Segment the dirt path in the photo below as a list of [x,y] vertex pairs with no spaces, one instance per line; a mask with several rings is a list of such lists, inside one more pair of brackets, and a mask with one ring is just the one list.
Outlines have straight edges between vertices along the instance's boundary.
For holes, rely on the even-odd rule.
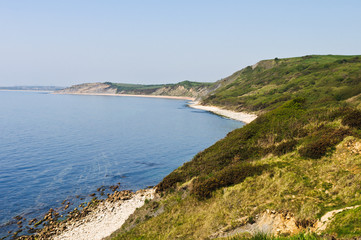
[[328,224],[329,223],[330,223],[332,219],[336,214],[341,212],[347,210],[353,209],[361,206],[361,205],[356,205],[356,206],[341,208],[343,209],[339,209],[328,212],[322,216],[320,220],[316,223],[315,230],[316,233],[320,233],[326,229]]

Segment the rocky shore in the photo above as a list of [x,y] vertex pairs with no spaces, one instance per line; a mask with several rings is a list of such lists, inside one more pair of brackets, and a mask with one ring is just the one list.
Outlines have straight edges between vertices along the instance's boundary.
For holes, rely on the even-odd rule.
[[[105,199],[100,200],[95,197],[89,202],[80,204],[65,216],[60,215],[56,210],[50,209],[46,215],[40,220],[34,219],[29,221],[31,235],[21,236],[17,237],[17,234],[13,234],[12,239],[30,240],[43,240],[47,239],[62,240],[82,240],[80,239],[93,240],[102,239],[108,236],[115,231],[120,228],[127,218],[138,208],[142,206],[147,199],[149,200],[154,198],[155,190],[152,188],[133,192],[128,190],[120,191],[116,191],[116,190]],[[65,209],[70,206],[65,202]],[[44,226],[41,228],[36,229],[39,226]]]

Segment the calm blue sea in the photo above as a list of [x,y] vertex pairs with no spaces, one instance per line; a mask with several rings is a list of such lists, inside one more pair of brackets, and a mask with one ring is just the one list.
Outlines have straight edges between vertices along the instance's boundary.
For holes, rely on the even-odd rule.
[[89,200],[89,194],[96,191],[98,187],[120,183],[120,188],[136,190],[157,184],[161,179],[183,163],[190,160],[198,152],[206,148],[225,136],[230,131],[243,125],[239,122],[223,118],[207,112],[186,107],[186,101],[179,100],[131,97],[58,95],[36,92],[20,92],[0,91],[0,234],[0,238],[10,229],[14,229],[12,217],[19,215],[29,219],[43,214],[50,208],[59,207],[65,198],[72,202]]

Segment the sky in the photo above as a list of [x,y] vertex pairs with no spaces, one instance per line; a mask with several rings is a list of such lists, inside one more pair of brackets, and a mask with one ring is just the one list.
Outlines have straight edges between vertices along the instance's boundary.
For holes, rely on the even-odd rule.
[[105,1],[83,0],[42,1],[38,0],[1,0],[0,5],[0,86],[39,85],[68,86],[88,82],[115,82],[148,84],[163,83],[173,83],[186,80],[205,82],[213,82],[226,77],[234,72],[264,59],[292,57],[314,54],[333,54],[352,55],[361,54],[361,0],[246,0],[127,0],[109,0]]

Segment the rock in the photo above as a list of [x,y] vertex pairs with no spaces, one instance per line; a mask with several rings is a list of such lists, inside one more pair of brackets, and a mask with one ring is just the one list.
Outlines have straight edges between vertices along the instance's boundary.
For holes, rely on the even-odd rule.
[[118,185],[114,185],[109,187],[114,193],[119,187]]
[[28,222],[28,225],[30,225],[36,222],[38,220],[35,218],[33,219]]
[[44,220],[41,220],[37,222],[34,224],[34,227],[36,227],[42,223],[43,223]]
[[27,231],[30,233],[31,233],[31,234],[36,232],[37,231],[33,228],[31,228]]

